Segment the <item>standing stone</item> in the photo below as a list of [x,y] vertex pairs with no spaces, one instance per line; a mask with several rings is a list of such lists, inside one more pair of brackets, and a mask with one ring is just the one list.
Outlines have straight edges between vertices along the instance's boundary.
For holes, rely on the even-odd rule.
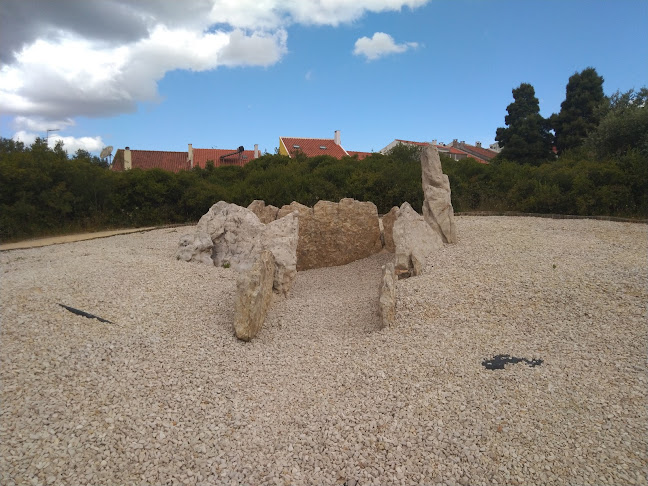
[[422,185],[424,194],[423,213],[425,220],[430,226],[434,230],[439,233],[445,243],[456,243],[457,240],[453,208],[451,202],[451,191],[448,176],[443,174],[440,159],[436,147],[429,145],[421,151]]
[[347,197],[338,203],[327,201],[320,201],[311,209],[294,202],[289,206],[282,207],[279,212],[279,218],[290,208],[299,212],[299,239],[297,249],[297,271],[317,268],[344,265],[357,260],[368,257],[380,251],[382,246],[377,207],[372,202],[360,202]]
[[260,221],[265,224],[269,223],[277,219],[279,208],[271,205],[266,206],[264,200],[254,200],[247,208],[256,214]]
[[245,341],[249,341],[256,336],[262,327],[272,300],[275,265],[272,253],[266,250],[261,252],[249,270],[239,275],[235,300],[235,311],[234,330],[237,338]]
[[400,207],[393,229],[393,237],[395,245],[395,271],[399,278],[421,275],[427,257],[433,252],[443,247],[442,237],[428,225],[422,216],[412,209],[409,203],[405,202]]
[[396,205],[389,212],[382,217],[383,233],[383,238],[384,248],[391,253],[395,253],[395,246],[393,238],[393,227],[396,220],[399,209]]
[[394,264],[391,262],[382,267],[382,278],[379,290],[379,308],[382,326],[383,327],[390,327],[395,323],[396,303],[396,283],[397,279]]
[[[177,254],[178,258],[207,262],[207,251],[211,252],[209,260],[217,266],[228,266],[235,270],[246,271],[251,267],[260,252],[268,250],[273,253],[275,264],[274,287],[277,292],[285,295],[290,289],[297,272],[297,250],[299,227],[299,221],[296,214],[290,214],[282,219],[263,224],[251,210],[219,200],[200,220],[195,235],[186,235],[181,238]],[[210,250],[190,251],[191,246],[197,238],[205,244],[210,243]]]
[[176,256],[177,259],[189,262],[190,261],[195,261],[213,266],[214,263],[211,257],[213,243],[209,235],[203,232],[198,232],[194,234],[188,234],[181,236]]

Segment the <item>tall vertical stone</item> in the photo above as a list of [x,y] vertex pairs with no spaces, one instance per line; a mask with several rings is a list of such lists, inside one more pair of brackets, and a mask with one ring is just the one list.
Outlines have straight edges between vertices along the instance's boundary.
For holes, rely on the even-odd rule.
[[246,272],[240,274],[237,283],[237,291],[235,299],[235,311],[234,330],[238,339],[249,341],[256,336],[262,327],[272,301],[275,264],[272,252],[267,249],[260,253],[251,268]]
[[394,264],[391,262],[382,267],[382,278],[379,290],[379,310],[381,319],[382,327],[389,327],[393,325],[395,321],[396,307],[396,284],[397,280]]
[[442,238],[444,243],[456,243],[457,240],[453,208],[451,202],[451,191],[448,176],[443,174],[440,159],[436,147],[429,145],[421,151],[422,186],[424,194],[423,215],[425,220]]

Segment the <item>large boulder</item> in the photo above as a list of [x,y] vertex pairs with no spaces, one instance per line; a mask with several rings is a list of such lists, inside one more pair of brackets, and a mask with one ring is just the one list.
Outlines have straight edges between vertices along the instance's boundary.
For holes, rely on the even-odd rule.
[[442,238],[444,243],[456,243],[457,239],[453,208],[451,202],[451,191],[448,176],[443,174],[440,159],[436,147],[429,145],[421,151],[422,186],[424,194],[423,215],[425,220]]
[[393,237],[395,245],[395,271],[399,278],[420,275],[427,257],[433,252],[443,247],[443,241],[440,235],[430,227],[421,215],[416,212],[409,203],[405,202],[400,207],[393,229]]
[[[196,229],[196,235],[184,235],[180,240],[180,247],[177,254],[179,259],[182,248],[187,246],[187,242],[199,235],[205,235],[212,243],[210,263],[219,266],[228,266],[239,271],[249,270],[261,251],[268,250],[272,252],[275,266],[274,279],[274,290],[285,295],[290,290],[297,271],[297,248],[299,228],[297,214],[289,214],[283,218],[264,225],[251,210],[219,200],[200,220]],[[207,263],[203,252],[190,259]],[[183,250],[182,254],[186,255],[189,251]],[[201,240],[206,240],[205,236],[201,236]]]
[[384,248],[391,253],[395,253],[395,246],[393,238],[393,227],[396,220],[399,209],[396,205],[389,212],[382,217],[383,234],[383,238]]
[[379,290],[379,310],[382,326],[383,328],[392,326],[395,322],[396,308],[396,288],[397,276],[396,276],[394,263],[391,262],[382,267],[382,278]]
[[270,205],[266,206],[264,200],[254,200],[247,208],[256,214],[260,221],[265,224],[269,223],[277,219],[277,215],[279,210],[276,206]]
[[213,265],[214,263],[211,257],[213,243],[209,235],[203,232],[196,232],[198,233],[183,235],[180,239],[178,249],[176,254],[176,258],[187,262],[192,261]]
[[278,217],[291,209],[299,213],[299,239],[297,249],[297,271],[342,265],[370,256],[380,251],[382,246],[377,207],[372,202],[360,202],[347,197],[338,203],[327,201],[319,201],[312,209],[295,202],[280,209]]
[[256,336],[262,327],[273,298],[273,284],[275,268],[274,257],[270,251],[266,250],[259,253],[255,261],[249,270],[240,274],[237,280],[237,288],[235,300],[235,311],[234,330],[237,338],[245,341],[249,341]]

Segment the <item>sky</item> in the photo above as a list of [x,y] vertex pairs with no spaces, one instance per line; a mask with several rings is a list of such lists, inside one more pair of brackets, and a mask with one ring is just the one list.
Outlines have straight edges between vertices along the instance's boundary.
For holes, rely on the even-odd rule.
[[97,155],[105,147],[186,152],[189,142],[194,148],[251,149],[257,144],[262,152],[275,153],[280,137],[331,138],[338,129],[346,150],[378,151],[395,139],[451,143],[453,139],[491,144],[504,119],[514,88],[525,82],[533,84],[543,117],[559,111],[569,76],[593,66],[604,79],[605,94],[648,86],[648,0],[177,0],[0,0],[0,136],[29,143],[49,130],[50,146],[61,140],[70,154],[81,148]]

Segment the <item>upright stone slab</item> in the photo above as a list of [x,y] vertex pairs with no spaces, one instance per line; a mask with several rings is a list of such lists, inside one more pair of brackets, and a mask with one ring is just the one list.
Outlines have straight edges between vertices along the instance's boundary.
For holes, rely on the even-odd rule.
[[395,245],[395,271],[399,278],[420,275],[427,257],[433,252],[443,247],[443,242],[440,235],[427,224],[423,217],[413,210],[409,203],[405,202],[400,207],[393,229],[393,237]]
[[279,208],[271,205],[266,206],[264,200],[254,200],[248,207],[259,219],[262,223],[267,224],[271,222],[276,220]]
[[260,253],[250,269],[240,274],[237,283],[237,290],[235,300],[235,311],[234,330],[237,338],[245,341],[249,341],[256,336],[261,329],[272,301],[275,266],[274,257],[270,251],[266,250]]
[[429,145],[421,151],[422,185],[424,194],[423,213],[425,220],[442,238],[444,243],[456,243],[457,240],[453,208],[451,202],[451,191],[448,176],[443,174],[440,159],[436,147]]
[[338,203],[327,201],[320,201],[311,209],[297,203],[282,207],[279,212],[279,217],[291,209],[299,211],[299,239],[297,249],[297,271],[342,265],[373,255],[381,250],[382,246],[377,207],[372,202],[360,202],[346,197]]
[[384,248],[391,253],[395,253],[395,246],[393,238],[393,227],[396,220],[399,209],[396,205],[389,212],[382,217],[383,232],[383,236]]
[[382,278],[379,290],[379,312],[380,314],[382,327],[390,327],[395,323],[396,307],[396,285],[397,277],[395,271],[394,263],[391,262],[382,267]]
[[[208,212],[200,219],[195,235],[184,235],[180,240],[177,257],[187,260],[209,261],[218,266],[228,266],[238,271],[246,271],[251,267],[260,252],[268,250],[273,253],[276,270],[274,276],[274,287],[277,292],[285,295],[290,290],[297,271],[297,251],[299,224],[296,214],[290,214],[280,220],[272,221],[264,225],[251,210],[221,201],[212,206]],[[191,250],[198,240],[206,247],[209,240],[211,251],[210,258],[207,258],[205,248],[200,252]]]

